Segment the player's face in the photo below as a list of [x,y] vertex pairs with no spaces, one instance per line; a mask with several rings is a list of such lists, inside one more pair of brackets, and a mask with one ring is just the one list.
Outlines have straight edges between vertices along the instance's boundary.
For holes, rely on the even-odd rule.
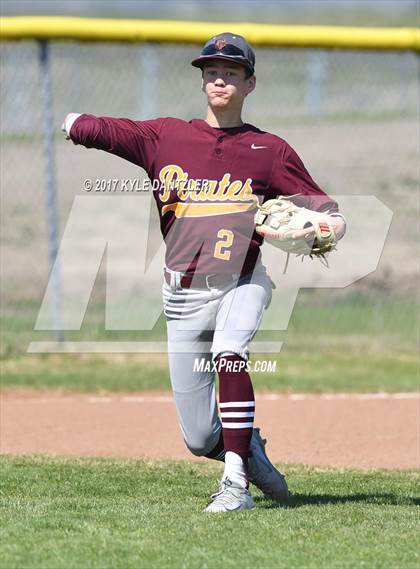
[[202,90],[206,93],[210,106],[218,108],[224,108],[242,105],[244,99],[255,87],[256,80],[254,76],[246,78],[246,71],[244,67],[233,62],[215,60],[206,64],[203,69],[203,75]]

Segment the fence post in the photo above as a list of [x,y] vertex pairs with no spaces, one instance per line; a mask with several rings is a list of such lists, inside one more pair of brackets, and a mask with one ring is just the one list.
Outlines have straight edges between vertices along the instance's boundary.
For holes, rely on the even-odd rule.
[[325,94],[326,91],[325,84],[328,79],[328,62],[326,52],[321,50],[310,50],[308,54],[307,71],[306,103],[306,107],[309,114],[313,116],[320,116],[322,113]]
[[139,98],[141,107],[138,114],[141,120],[155,119],[157,115],[159,91],[159,78],[158,74],[159,70],[158,46],[149,44],[145,44],[140,47],[139,52],[140,57],[139,84],[140,97]]
[[52,286],[52,328],[57,341],[63,341],[63,335],[61,321],[61,299],[59,269],[58,265],[53,269],[58,251],[58,220],[56,190],[55,170],[54,137],[55,126],[53,116],[53,105],[50,68],[50,53],[48,41],[42,39],[39,43],[39,56],[41,83],[43,137],[45,164],[45,182],[47,217],[49,267]]

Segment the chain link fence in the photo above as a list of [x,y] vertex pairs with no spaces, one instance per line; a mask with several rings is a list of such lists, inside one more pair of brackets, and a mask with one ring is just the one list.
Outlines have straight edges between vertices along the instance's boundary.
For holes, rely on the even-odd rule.
[[[327,347],[338,334],[344,346],[366,347],[376,345],[379,349],[414,350],[417,327],[417,287],[419,272],[418,239],[419,199],[419,109],[418,56],[413,53],[296,49],[259,48],[257,52],[257,88],[246,102],[244,120],[285,138],[296,149],[319,184],[331,194],[375,195],[394,212],[392,224],[377,271],[344,290],[304,290],[300,295],[286,340],[301,337],[303,333],[323,335]],[[200,72],[189,64],[199,49],[194,46],[146,44],[137,45],[51,42],[49,48],[54,131],[55,173],[60,239],[75,196],[83,193],[83,178],[138,178],[138,168],[117,158],[71,145],[60,133],[60,125],[67,112],[81,112],[138,119],[173,116],[187,120],[204,116],[206,103],[202,93]],[[26,351],[29,340],[49,335],[32,331],[49,276],[46,181],[46,161],[43,137],[43,112],[40,44],[34,41],[5,42],[1,46],[1,178],[2,194],[1,253],[2,337],[2,353]],[[103,325],[104,277],[101,272],[92,296],[88,317],[79,334],[94,338],[106,337]]]

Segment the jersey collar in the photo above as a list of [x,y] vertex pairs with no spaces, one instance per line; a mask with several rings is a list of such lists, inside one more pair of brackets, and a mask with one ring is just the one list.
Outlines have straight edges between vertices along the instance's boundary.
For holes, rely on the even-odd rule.
[[201,119],[193,119],[189,121],[191,125],[199,130],[211,133],[212,135],[216,137],[222,132],[229,134],[233,134],[250,131],[254,128],[251,124],[245,123],[241,126],[237,127],[231,127],[225,128],[213,127],[209,125],[205,120]]

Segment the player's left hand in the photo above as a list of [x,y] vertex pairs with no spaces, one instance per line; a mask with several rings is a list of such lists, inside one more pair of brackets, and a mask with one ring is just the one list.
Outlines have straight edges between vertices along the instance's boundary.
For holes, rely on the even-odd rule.
[[[300,239],[304,238],[309,239],[314,239],[316,235],[316,229],[312,224],[310,227],[302,230],[287,230],[283,232],[284,238],[296,239]],[[344,235],[346,231],[346,223],[343,217],[334,216],[328,216],[328,224],[334,231],[337,241],[341,239]]]
[[263,236],[268,242],[288,253],[294,253],[298,255],[323,256],[334,249],[337,242],[345,234],[346,226],[344,218],[339,214],[330,214],[319,212],[296,206],[293,202],[280,196],[275,199],[269,200],[260,207],[255,217],[256,232]]

